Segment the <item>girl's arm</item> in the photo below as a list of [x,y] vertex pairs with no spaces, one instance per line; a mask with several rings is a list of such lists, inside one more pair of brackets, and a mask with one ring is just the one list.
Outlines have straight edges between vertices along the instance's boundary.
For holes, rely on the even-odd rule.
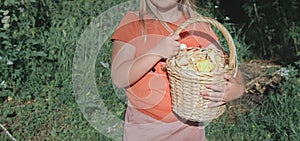
[[130,44],[117,40],[115,40],[113,44],[112,59],[112,65],[111,70],[112,80],[116,87],[121,88],[128,87],[133,84],[137,81],[149,71],[160,59],[165,58],[169,58],[177,54],[179,50],[180,43],[176,41],[181,38],[177,35],[173,35],[168,37],[165,37],[156,44],[156,46],[149,50],[149,51],[138,57],[135,57],[136,52],[136,48]]
[[114,41],[113,47],[112,58],[112,66],[111,70],[112,80],[116,87],[120,88],[127,87],[134,83],[138,80],[156,64],[161,58],[162,57],[158,55],[150,52],[146,53],[139,57],[135,58],[135,54],[136,52],[135,47],[129,44],[116,40],[118,41]]

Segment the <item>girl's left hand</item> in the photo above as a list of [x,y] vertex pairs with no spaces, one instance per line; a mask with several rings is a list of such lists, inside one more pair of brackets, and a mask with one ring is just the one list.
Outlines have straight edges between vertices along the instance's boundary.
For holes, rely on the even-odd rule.
[[[204,97],[202,98],[209,100],[217,102],[208,106],[209,107],[214,107],[219,106],[226,103],[227,102],[237,99],[243,95],[244,93],[245,87],[243,83],[243,82],[239,82],[237,79],[239,79],[239,75],[235,78],[230,74],[225,74],[224,77],[226,80],[225,86],[207,85],[206,87],[213,91],[206,91],[199,93]],[[243,80],[243,78],[240,78],[241,79]]]

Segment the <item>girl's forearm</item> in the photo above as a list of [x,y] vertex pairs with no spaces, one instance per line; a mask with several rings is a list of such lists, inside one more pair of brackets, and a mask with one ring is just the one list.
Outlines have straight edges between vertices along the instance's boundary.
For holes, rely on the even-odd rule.
[[116,87],[121,88],[129,87],[129,86],[133,84],[137,81],[149,71],[161,58],[162,57],[150,51],[138,57],[133,59],[134,60],[129,60],[122,63],[118,66],[116,68],[112,69],[112,79]]

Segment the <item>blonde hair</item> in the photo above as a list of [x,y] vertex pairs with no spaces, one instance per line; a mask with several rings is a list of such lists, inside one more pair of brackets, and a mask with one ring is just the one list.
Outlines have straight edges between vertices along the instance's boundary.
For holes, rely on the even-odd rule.
[[[162,16],[156,11],[158,11],[156,7],[149,4],[149,1],[151,0],[140,0],[140,6],[139,17],[143,27],[142,32],[144,36],[146,33],[145,29],[144,16],[147,14],[151,14],[153,17],[158,19],[162,19]],[[194,17],[198,14],[197,13],[193,11],[196,9],[196,0],[178,0],[178,9],[182,12],[186,19],[187,18]],[[170,27],[166,24],[166,22],[160,20],[160,21],[165,28],[171,32],[172,31]]]

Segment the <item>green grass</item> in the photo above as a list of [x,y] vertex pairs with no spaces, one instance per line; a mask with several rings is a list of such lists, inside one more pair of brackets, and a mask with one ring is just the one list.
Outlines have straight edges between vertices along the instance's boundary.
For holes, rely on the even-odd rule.
[[245,112],[241,112],[238,108],[231,110],[233,112],[227,112],[219,121],[214,123],[209,126],[207,134],[209,139],[213,140],[217,140],[221,139],[224,140],[291,140],[295,141],[300,139],[300,110],[299,106],[300,106],[299,96],[296,95],[292,96],[285,96],[278,94],[273,95],[269,95],[263,100],[262,104],[255,107],[247,107],[250,109]]

